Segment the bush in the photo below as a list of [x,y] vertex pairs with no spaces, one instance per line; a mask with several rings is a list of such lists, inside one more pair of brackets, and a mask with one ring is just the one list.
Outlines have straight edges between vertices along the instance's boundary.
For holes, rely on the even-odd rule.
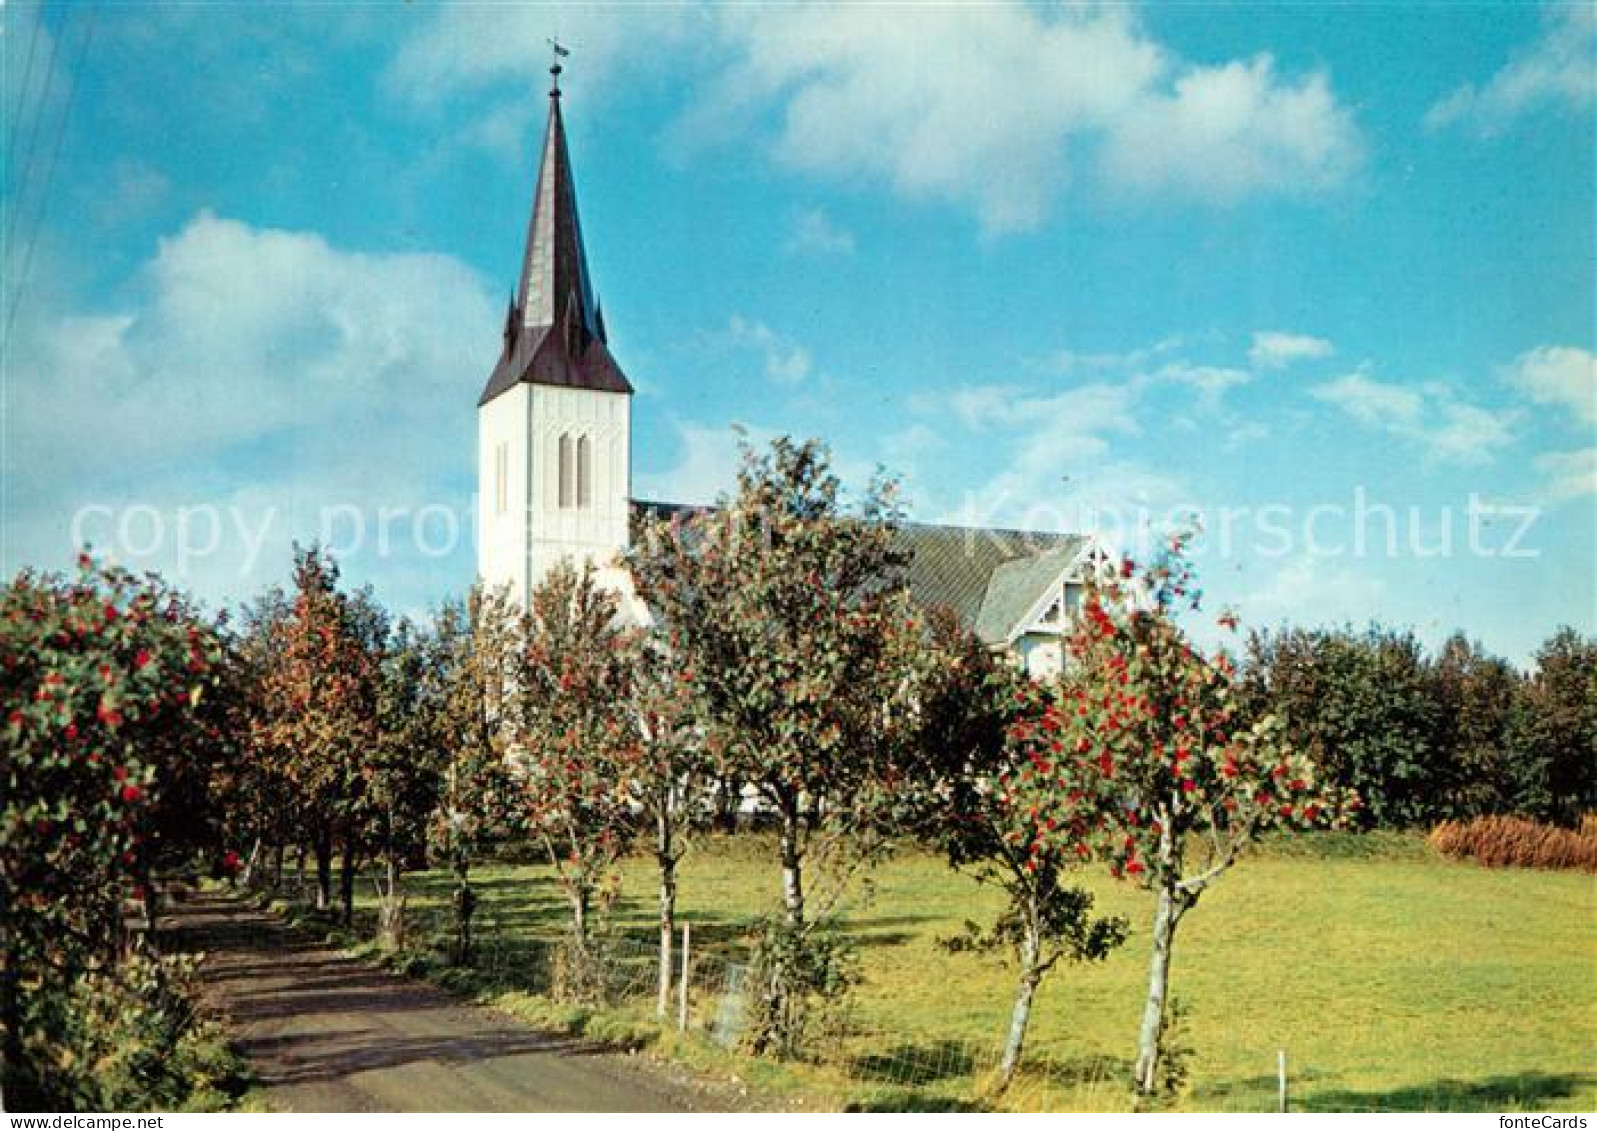
[[825,1037],[842,1030],[852,989],[858,980],[851,942],[830,924],[811,924],[807,930],[798,931],[778,917],[758,923],[749,975],[751,1022],[742,1042],[746,1052],[783,1059],[800,1059]]
[[551,995],[558,1003],[603,1005],[610,997],[610,971],[614,958],[604,940],[594,935],[580,935],[568,931],[554,949],[551,980]]
[[1597,813],[1587,813],[1577,830],[1517,817],[1484,817],[1465,822],[1446,821],[1435,827],[1429,837],[1430,844],[1443,855],[1457,859],[1471,859],[1484,867],[1516,867],[1578,870],[1597,873]]
[[243,1064],[228,1047],[217,1026],[195,1012],[191,990],[192,958],[157,958],[136,952],[114,968],[82,974],[62,989],[29,997],[26,1009],[32,1015],[25,1050],[25,1074],[14,1090],[32,1108],[69,1111],[216,1110],[229,1107],[245,1088]]

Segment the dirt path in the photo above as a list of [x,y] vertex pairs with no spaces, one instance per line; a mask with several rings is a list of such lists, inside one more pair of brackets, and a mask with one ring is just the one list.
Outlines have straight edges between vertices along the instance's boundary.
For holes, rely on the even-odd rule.
[[198,896],[176,908],[171,922],[181,948],[206,952],[201,974],[205,994],[230,1021],[238,1048],[251,1062],[275,1111],[683,1111],[715,1109],[721,1103],[686,1080],[667,1079],[664,1069],[638,1058],[598,1051],[578,1039],[537,1031],[493,1011],[460,1003],[436,988],[374,968],[289,934],[275,919],[223,896]]

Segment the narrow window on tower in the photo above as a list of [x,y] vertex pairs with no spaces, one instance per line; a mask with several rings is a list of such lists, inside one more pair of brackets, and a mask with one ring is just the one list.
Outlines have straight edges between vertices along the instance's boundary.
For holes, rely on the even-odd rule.
[[577,507],[588,508],[591,504],[591,446],[589,438],[585,435],[577,440],[576,485]]
[[562,509],[569,509],[573,504],[574,471],[573,466],[573,444],[569,434],[561,434],[558,445],[558,506]]
[[504,513],[507,507],[508,452],[506,443],[500,443],[495,446],[495,501],[496,513]]

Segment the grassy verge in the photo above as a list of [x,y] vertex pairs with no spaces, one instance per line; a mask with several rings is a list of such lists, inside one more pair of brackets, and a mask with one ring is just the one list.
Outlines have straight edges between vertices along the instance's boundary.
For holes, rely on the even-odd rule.
[[[1177,1104],[1197,1110],[1270,1110],[1275,1102],[1277,1050],[1287,1050],[1293,1105],[1302,1110],[1538,1110],[1597,1106],[1597,885],[1581,874],[1483,870],[1438,859],[1417,836],[1328,836],[1268,844],[1223,880],[1183,925],[1175,960],[1174,989],[1190,1008],[1191,1086]],[[923,854],[907,853],[883,865],[846,913],[861,958],[854,1033],[830,1043],[825,1063],[778,1066],[663,1030],[646,1007],[576,1011],[531,993],[512,970],[493,975],[450,970],[425,948],[447,925],[449,878],[434,872],[409,877],[410,927],[421,949],[396,960],[412,972],[533,1021],[629,1046],[642,1046],[759,1090],[834,1107],[957,1107],[979,1102],[979,1066],[998,1040],[1011,1002],[1013,972],[991,956],[950,953],[938,943],[968,919],[989,920],[998,899]],[[1129,916],[1136,932],[1128,946],[1098,967],[1061,970],[1044,985],[1033,1021],[1026,1074],[1002,1106],[1052,1109],[1113,1109],[1129,1106],[1125,1080],[1143,991],[1148,900],[1132,888],[1089,876],[1102,908]],[[708,840],[689,857],[682,879],[681,906],[701,953],[738,958],[747,921],[771,908],[777,892],[774,847],[760,836]],[[566,911],[546,868],[506,862],[478,869],[479,925],[485,946],[513,946],[557,936]],[[628,860],[609,927],[623,936],[648,940],[654,915],[650,862]],[[894,1066],[906,1061],[939,1066],[929,1079],[904,1080]],[[372,909],[363,906],[351,945],[370,932]]]

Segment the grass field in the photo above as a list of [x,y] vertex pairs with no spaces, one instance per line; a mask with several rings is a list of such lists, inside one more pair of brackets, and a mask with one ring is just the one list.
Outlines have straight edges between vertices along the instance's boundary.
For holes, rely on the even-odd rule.
[[[1191,1109],[1274,1110],[1277,1049],[1287,1050],[1293,1107],[1299,1110],[1594,1109],[1597,1095],[1597,882],[1590,874],[1484,870],[1438,859],[1416,837],[1331,837],[1260,851],[1227,875],[1184,922],[1175,955],[1174,990],[1189,1006],[1188,1041],[1194,1050],[1190,1085],[1177,1104]],[[1014,974],[993,955],[952,954],[937,944],[969,918],[990,920],[998,899],[924,854],[904,854],[876,870],[873,893],[847,911],[860,948],[859,1018],[871,1035],[817,1067],[768,1066],[666,1035],[665,1052],[779,1092],[810,1095],[825,1103],[893,1106],[946,1105],[970,1099],[975,1090],[961,1051],[995,1047],[1008,1014]],[[1124,1083],[1144,990],[1149,899],[1130,887],[1092,876],[1101,909],[1129,915],[1135,932],[1127,946],[1098,967],[1061,969],[1043,986],[1027,1046],[1033,1067],[1015,1094],[1027,1107],[1112,1109],[1129,1105]],[[706,951],[736,954],[743,923],[775,905],[774,846],[759,836],[711,839],[689,857],[682,876],[680,909]],[[483,925],[496,936],[554,936],[565,907],[544,868],[500,863],[478,870]],[[613,919],[617,931],[647,940],[655,913],[651,865],[629,861]],[[872,1058],[893,1050],[946,1051],[947,1076],[905,1091],[884,1084]],[[444,875],[412,876],[411,919],[421,938],[437,928],[448,908]],[[541,1020],[561,1015],[528,995],[489,990],[484,996]]]

